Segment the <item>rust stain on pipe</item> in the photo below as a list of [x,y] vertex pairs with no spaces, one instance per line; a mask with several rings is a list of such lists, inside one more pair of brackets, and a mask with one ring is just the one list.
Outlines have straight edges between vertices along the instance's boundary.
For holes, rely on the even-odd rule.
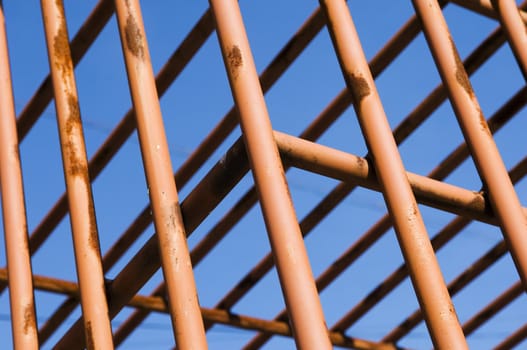
[[227,56],[228,63],[229,67],[230,70],[234,80],[236,80],[238,76],[238,71],[243,65],[243,60],[241,51],[237,45],[233,45],[232,49],[229,52]]
[[125,37],[126,45],[129,51],[136,57],[140,59],[144,59],[144,53],[143,40],[141,32],[134,17],[129,14],[126,20],[125,31]]
[[24,321],[23,330],[26,335],[33,331],[36,323],[34,312],[34,305],[32,304],[27,304],[24,308]]
[[360,104],[361,101],[371,93],[371,91],[367,81],[362,75],[353,73],[349,73],[348,78],[350,82],[349,86],[352,91],[352,94],[356,104]]

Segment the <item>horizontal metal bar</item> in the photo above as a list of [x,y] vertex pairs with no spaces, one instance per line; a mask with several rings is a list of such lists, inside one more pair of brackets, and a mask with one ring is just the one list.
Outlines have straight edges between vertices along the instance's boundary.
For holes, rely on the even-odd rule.
[[[244,315],[231,313],[225,310],[207,308],[201,307],[201,314],[204,320],[209,322],[221,324],[241,329],[259,331],[288,337],[292,337],[291,328],[287,322],[270,321]],[[67,296],[78,301],[80,296],[78,286],[75,282],[39,275],[34,275],[33,278],[35,288],[39,290]],[[375,342],[353,337],[349,337],[339,332],[330,332],[329,337],[333,345],[346,348],[357,349],[401,350],[403,348],[397,347],[393,344]],[[127,306],[152,312],[169,313],[165,298],[158,296],[146,296],[138,294],[133,296],[127,304]],[[7,282],[8,278],[7,269],[1,267],[0,272],[0,281]]]
[[[283,158],[291,165],[312,172],[342,181],[350,182],[375,191],[380,191],[380,187],[367,159],[331,148],[304,140],[282,133],[275,131],[275,138]],[[407,174],[412,188],[419,203],[490,224],[497,225],[496,220],[483,193],[468,190],[423,176],[408,172]],[[527,216],[527,208],[523,208],[523,214]]]

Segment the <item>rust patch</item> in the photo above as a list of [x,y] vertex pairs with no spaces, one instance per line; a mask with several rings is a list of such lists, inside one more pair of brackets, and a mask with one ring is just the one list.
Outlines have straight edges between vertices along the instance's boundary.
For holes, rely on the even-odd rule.
[[416,229],[417,225],[418,215],[418,210],[416,202],[415,204],[414,202],[408,210],[407,217],[408,222],[410,225],[412,229]]
[[100,248],[99,247],[99,243],[97,227],[96,220],[95,212],[93,202],[93,201],[90,197],[89,206],[89,228],[90,234],[88,239],[88,243],[89,245],[94,251],[99,252]]
[[24,334],[29,334],[30,330],[33,330],[35,326],[34,310],[33,305],[29,304],[27,304],[24,309],[24,319],[23,330]]
[[484,115],[479,106],[478,105],[479,118],[480,122],[480,126],[481,130],[489,135],[491,135],[491,132],[488,126],[488,124],[486,120]]
[[360,157],[358,157],[356,158],[357,166],[361,169],[367,169],[368,167],[367,161],[364,159]]
[[448,36],[451,44],[452,53],[454,56],[456,67],[456,71],[455,76],[457,81],[471,98],[474,98],[474,93],[469,79],[463,64],[455,47],[452,37]]
[[86,348],[89,349],[94,349],[94,343],[92,330],[91,323],[89,320],[86,325],[85,333],[86,335]]
[[129,14],[126,21],[125,30],[125,37],[126,45],[129,51],[136,57],[140,59],[144,59],[144,53],[143,38],[142,34],[134,17]]
[[86,163],[79,155],[74,143],[71,141],[71,137],[77,133],[81,133],[81,124],[80,113],[77,98],[70,93],[68,96],[68,101],[69,115],[67,120],[65,129],[68,140],[65,145],[65,151],[69,162],[68,173],[72,176],[81,176],[85,178],[86,182],[88,181],[88,171]]
[[63,4],[62,0],[55,0],[55,4],[57,8],[62,15],[63,17],[64,13]]
[[227,57],[229,69],[234,80],[236,80],[239,74],[239,68],[243,66],[243,60],[242,56],[241,51],[237,45],[234,45],[227,55]]
[[171,230],[175,230],[177,227],[179,211],[179,203],[175,202],[171,205],[170,206],[169,211],[169,215],[167,219],[166,226]]
[[73,71],[69,41],[65,22],[63,16],[60,22],[59,29],[56,34],[53,40],[54,54],[54,63],[57,69],[61,72],[63,81],[67,81],[68,77]]
[[348,75],[349,84],[352,94],[354,101],[358,104],[366,97],[371,93],[370,87],[364,77],[358,74],[350,73]]

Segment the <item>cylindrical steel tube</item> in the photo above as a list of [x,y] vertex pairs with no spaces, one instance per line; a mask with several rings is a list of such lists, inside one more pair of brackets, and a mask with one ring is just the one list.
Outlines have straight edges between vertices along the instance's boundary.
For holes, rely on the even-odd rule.
[[50,67],[54,91],[57,116],[68,199],[75,254],[76,265],[81,294],[81,303],[85,330],[86,344],[89,349],[98,348],[113,348],[111,327],[108,315],[108,310],[95,213],[88,171],[86,152],[80,114],[72,60],[68,38],[66,22],[62,1],[41,0]]
[[0,1],[0,188],[7,264],[9,279],[8,279],[13,343],[14,349],[38,349],[38,342],[30,256],[28,241],[27,225],[17,131],[9,60],[3,7]]
[[222,1],[212,0],[210,2],[216,21],[219,40],[233,96],[239,112],[241,126],[263,214],[276,263],[284,298],[290,314],[290,318],[297,346],[302,349],[327,349],[331,347],[328,336],[323,314],[302,237],[288,190],[283,168],[273,136],[270,122],[239,8],[235,0]]
[[411,188],[372,77],[357,33],[345,0],[319,1],[327,14],[328,26],[347,85],[354,99],[354,107],[373,161],[386,203],[392,218],[402,252],[406,261],[419,302],[424,312],[433,343],[438,348],[468,348],[449,295]]
[[451,103],[483,183],[488,191],[491,205],[499,221],[504,237],[507,242],[520,277],[527,289],[527,237],[527,218],[523,215],[520,203],[499,152],[493,139],[466,72],[462,64],[442,13],[436,1],[420,0],[413,0],[414,7],[422,22],[424,32],[444,84],[447,88]]
[[519,10],[514,0],[491,0],[492,5],[498,14],[499,19],[503,29],[508,39],[509,44],[517,61],[524,78],[527,80],[527,36],[526,25],[521,18]]
[[206,349],[207,345],[203,326],[186,238],[173,171],[156,88],[140,7],[137,0],[115,0],[115,7],[134,108],[144,166],[156,231],[159,242],[160,255],[165,280],[167,284],[168,298],[174,334],[179,349]]

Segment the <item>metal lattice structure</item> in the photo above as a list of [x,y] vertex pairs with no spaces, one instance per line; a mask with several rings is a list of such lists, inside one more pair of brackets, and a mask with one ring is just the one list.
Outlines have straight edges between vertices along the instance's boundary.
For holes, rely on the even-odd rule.
[[[154,312],[171,327],[168,336],[181,349],[213,348],[209,335],[219,324],[241,331],[227,334],[237,338],[244,349],[259,349],[278,336],[302,349],[326,349],[332,346],[359,349],[392,349],[430,344],[439,349],[462,349],[478,338],[497,349],[510,349],[527,338],[525,317],[500,318],[500,312],[511,307],[525,316],[524,292],[527,285],[527,218],[520,200],[525,191],[520,182],[527,172],[525,138],[517,135],[525,123],[527,60],[526,4],[508,0],[412,0],[412,12],[381,46],[368,62],[364,47],[369,36],[358,34],[355,21],[364,15],[343,0],[323,0],[291,37],[290,33],[259,76],[252,52],[260,43],[247,36],[250,21],[242,19],[240,7],[257,5],[231,0],[210,0],[210,6],[175,45],[175,50],[154,76],[156,56],[150,53],[150,40],[138,0],[99,0],[69,41],[67,16],[61,0],[41,0],[49,73],[23,108],[19,108],[12,94],[18,75],[12,73],[6,37],[13,43],[9,13],[0,6],[0,170],[6,265],[0,269],[1,311],[10,315],[13,347],[21,350],[40,347],[108,349],[140,339],[142,322]],[[199,141],[180,163],[173,156],[174,132],[159,99],[198,61],[198,51],[212,40],[219,48],[214,59],[223,63],[228,81],[223,87],[235,105],[214,125],[202,122],[199,133],[178,119],[176,125],[187,133],[195,132]],[[97,48],[97,41],[114,17],[122,52],[132,106],[101,143],[84,136],[90,127],[80,106],[85,89],[98,90],[97,84],[77,77],[81,59]],[[291,120],[305,128],[298,136],[276,129],[270,110],[273,98],[263,96],[289,77],[288,69],[317,50],[312,42],[325,34],[333,65],[301,66],[303,70],[339,71],[345,87],[320,111]],[[149,201],[138,214],[123,214],[127,227],[121,234],[100,226],[119,215],[99,200],[95,179],[103,178],[135,130],[138,136],[134,158],[142,160]],[[31,189],[21,181],[29,176],[21,164],[32,163],[31,149],[18,151],[24,140],[38,137],[33,131],[46,114],[55,114],[59,138],[61,155],[64,193],[48,190],[53,202],[33,224]],[[381,82],[381,73],[402,69],[396,84],[404,86],[406,80],[420,81],[419,73],[396,66],[417,39],[424,43],[411,64],[434,68],[439,82],[423,96],[417,92],[409,99],[416,107],[399,120],[393,118],[389,100],[406,98],[412,92]],[[320,139],[341,121],[343,113],[357,124],[345,124],[363,141],[366,153],[361,156]],[[464,28],[483,37],[469,49],[457,41],[446,18],[449,8],[487,23],[480,28]],[[421,134],[440,107],[462,142],[428,145]],[[342,204],[356,192],[374,194],[387,211],[377,221],[348,216],[356,209]],[[41,250],[60,259],[63,250],[69,250],[76,279],[63,279],[59,273],[40,274],[36,256]],[[262,257],[242,255],[248,241],[236,233],[238,224],[257,232],[269,245],[258,244]],[[402,142],[408,140],[413,151],[428,153],[434,168],[424,176],[408,159]],[[299,202],[294,179],[305,177],[323,182],[324,189]],[[474,235],[468,227],[475,221],[480,238],[485,230],[494,230],[481,252],[458,238]],[[348,233],[318,261],[325,240],[337,241],[325,224],[335,219]],[[496,108],[488,106],[474,86],[481,83],[506,95]],[[212,305],[202,293],[214,288],[223,274],[230,287]],[[366,260],[376,244],[388,236],[397,258],[392,259],[386,251]],[[509,331],[501,331],[492,339],[477,331],[493,320],[504,323]],[[461,166],[473,171],[474,182],[463,186],[450,177]],[[372,333],[359,326],[366,316],[389,319]],[[108,176],[108,186],[118,188],[132,165],[118,165],[119,178]],[[510,64],[493,67],[493,54],[507,51]],[[228,264],[214,269],[215,262],[239,254],[230,277]],[[498,273],[512,277],[497,278],[489,272],[502,257],[509,259]],[[499,85],[497,76],[507,74],[516,78],[505,92]],[[427,331],[420,343],[413,343],[409,333],[425,325]],[[497,146],[495,134],[500,128],[514,147]],[[62,229],[72,236],[67,248],[53,240]],[[264,303],[271,313],[286,307],[273,318],[258,314]],[[485,65],[491,67],[478,77],[484,83],[473,82],[472,74]],[[487,285],[469,289],[484,275],[493,276]],[[261,304],[254,314],[239,303],[252,296],[246,304]],[[237,251],[222,246],[227,238],[238,241]],[[366,207],[372,203],[364,193],[354,204]],[[452,246],[451,255],[441,259],[438,250]],[[254,292],[264,279],[272,291]],[[213,265],[201,277],[200,265],[208,261]],[[266,294],[277,293],[282,300],[274,304]],[[264,218],[245,226],[245,216]],[[306,235],[321,237],[311,247]],[[346,275],[357,265],[362,274]],[[334,290],[328,300],[323,299],[325,290]],[[297,172],[292,181],[286,171]],[[521,159],[508,160],[512,152]],[[295,93],[287,88],[277,94]],[[430,156],[437,147],[440,157]],[[276,278],[265,279],[271,270]],[[497,28],[485,34],[488,25]],[[123,321],[111,323],[120,314]],[[487,301],[478,307],[479,297]],[[464,292],[464,299],[453,299]]]

